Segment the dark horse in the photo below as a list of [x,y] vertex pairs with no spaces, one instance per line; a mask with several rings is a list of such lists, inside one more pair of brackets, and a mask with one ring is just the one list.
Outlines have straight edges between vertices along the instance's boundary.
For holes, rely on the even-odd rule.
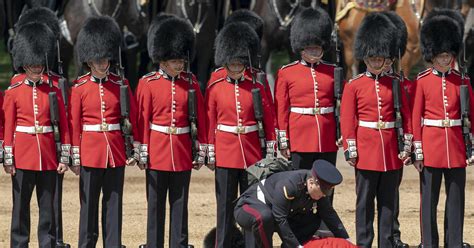
[[137,59],[138,49],[145,46],[146,42],[146,34],[148,27],[148,23],[146,15],[142,12],[138,0],[76,0],[69,1],[64,10],[64,18],[67,22],[68,31],[69,31],[70,42],[62,42],[63,48],[67,51],[63,57],[66,65],[70,62],[73,52],[72,46],[75,42],[79,31],[89,16],[106,15],[113,17],[119,25],[124,35],[124,47],[123,52],[125,60],[124,59],[126,69],[125,73],[133,89],[138,81],[137,68]]

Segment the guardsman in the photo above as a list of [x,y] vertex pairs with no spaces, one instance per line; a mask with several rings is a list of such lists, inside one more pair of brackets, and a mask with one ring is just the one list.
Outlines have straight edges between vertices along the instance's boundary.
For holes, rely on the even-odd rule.
[[393,247],[393,211],[395,204],[395,195],[398,184],[400,170],[404,163],[408,163],[411,149],[411,116],[406,95],[401,93],[401,105],[402,127],[405,135],[402,139],[403,151],[399,153],[395,125],[395,114],[392,82],[393,76],[384,72],[386,63],[391,63],[392,55],[398,53],[396,33],[398,32],[396,27],[383,13],[371,13],[365,17],[357,33],[355,43],[355,58],[366,63],[367,71],[355,77],[345,86],[342,100],[341,113],[341,125],[346,161],[355,168],[356,176],[356,227],[357,245],[361,247],[371,247],[374,237],[373,225],[374,217],[374,202],[377,198],[378,226],[378,247]]
[[442,179],[444,175],[446,191],[446,204],[444,224],[444,247],[463,247],[463,231],[465,200],[466,166],[472,164],[472,154],[467,158],[462,129],[460,95],[460,85],[467,85],[470,99],[470,121],[473,122],[473,96],[469,78],[463,78],[460,73],[451,67],[462,46],[463,30],[464,25],[452,17],[454,11],[447,15],[439,11],[435,11],[424,22],[421,28],[421,49],[424,59],[432,66],[418,74],[416,82],[413,113],[413,120],[415,159],[414,165],[420,173],[421,193],[421,247],[439,247],[439,237],[437,227],[437,207]]
[[[403,72],[401,68],[401,58],[404,56],[406,49],[408,33],[407,32],[407,28],[403,20],[396,12],[392,11],[381,12],[388,17],[398,30],[397,41],[397,48],[392,51],[397,53],[391,55],[391,59],[386,65],[386,73],[392,74],[392,75],[400,80],[402,89],[401,93],[406,95],[409,103],[409,108],[412,109],[414,85],[414,83],[404,76]],[[393,223],[394,243],[394,248],[409,248],[408,244],[401,241],[400,224],[398,220],[399,212],[399,188],[402,180],[403,174],[403,166],[400,171],[398,184],[395,197],[394,219]]]
[[[12,84],[5,93],[3,108],[6,117],[4,130],[5,142],[5,171],[12,175],[13,191],[13,205],[11,235],[11,247],[28,247],[30,227],[30,202],[32,193],[35,186],[39,205],[38,242],[39,247],[54,247],[56,243],[55,225],[53,203],[57,173],[62,174],[67,171],[71,147],[66,114],[60,90],[52,84],[46,74],[46,67],[54,61],[55,55],[55,36],[49,27],[41,23],[28,23],[19,27],[14,41],[12,50],[14,67],[21,74],[12,78]],[[50,114],[50,93],[55,93],[57,98],[60,129],[59,134],[60,138],[59,151],[55,142],[53,125]]]
[[[169,194],[170,210],[170,224],[169,247],[188,247],[188,195],[192,167],[199,169],[205,162],[207,144],[206,119],[206,112],[203,98],[196,78],[189,72],[184,72],[187,59],[193,54],[195,37],[192,26],[184,19],[173,16],[158,22],[152,22],[148,39],[148,52],[153,62],[158,68],[156,72],[152,72],[144,76],[139,82],[141,86],[139,104],[139,130],[142,145],[148,151],[149,159],[146,170],[148,213],[147,230],[147,247],[164,247],[166,204],[167,193]],[[192,130],[193,124],[189,120],[190,115],[194,115],[196,119],[197,130]],[[198,113],[190,113],[189,104],[193,104]],[[192,140],[193,136],[197,131],[197,140]],[[193,155],[193,144],[197,150]],[[195,96],[193,101],[191,94]]]
[[[277,229],[283,243],[281,247],[300,247],[313,237],[314,233],[318,230],[317,220],[321,217],[325,221],[335,237],[348,239],[349,236],[342,222],[327,197],[335,186],[342,182],[342,175],[332,164],[324,160],[316,160],[310,170],[300,170],[276,173],[266,179],[253,185],[241,195],[235,208],[234,215],[237,222],[241,227],[253,234],[258,247],[273,248],[272,239],[273,234]],[[246,247],[254,247],[254,244],[246,243]]]
[[[255,55],[259,49],[259,39],[254,30],[247,24],[239,22],[226,25],[217,36],[216,43],[215,63],[225,67],[226,75],[208,84],[206,99],[208,122],[208,163],[216,167],[215,177],[217,206],[217,222],[216,247],[231,247],[230,243],[232,235],[231,231],[234,221],[232,213],[235,205],[234,201],[237,197],[239,185],[241,194],[248,188],[246,168],[259,161],[264,153],[270,156],[274,155],[275,137],[275,129],[270,106],[262,85],[253,81],[250,77],[244,74],[245,68],[250,65],[251,56]],[[259,104],[253,101],[254,93],[259,89],[262,109],[263,125],[259,126],[254,108]],[[258,137],[263,131],[265,135],[262,140]]]
[[[90,72],[80,77],[74,82],[74,86],[71,90],[71,99],[69,107],[69,113],[72,144],[72,155],[73,169],[76,174],[80,174],[80,197],[81,203],[79,233],[79,247],[95,247],[97,240],[98,212],[100,193],[103,192],[102,211],[103,247],[121,247],[122,213],[122,201],[125,165],[131,165],[136,164],[138,159],[134,157],[127,157],[127,146],[130,146],[123,135],[124,125],[127,122],[121,112],[121,85],[128,85],[127,80],[109,71],[110,67],[119,61],[121,41],[121,33],[118,25],[111,17],[91,17],[86,22],[79,33],[75,47],[79,62]],[[136,129],[136,105],[129,89],[130,111],[129,121],[131,121],[134,140],[139,140]],[[140,146],[135,141],[133,145],[135,149]]]

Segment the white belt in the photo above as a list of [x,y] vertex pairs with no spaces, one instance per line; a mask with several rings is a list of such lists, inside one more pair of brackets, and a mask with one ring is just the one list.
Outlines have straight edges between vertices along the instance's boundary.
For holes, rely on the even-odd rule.
[[218,124],[217,127],[218,130],[231,133],[238,134],[244,134],[257,131],[258,129],[257,125],[247,126],[231,126],[220,124]]
[[171,134],[176,135],[189,133],[190,132],[190,128],[189,126],[183,127],[176,127],[164,126],[152,124],[150,124],[150,129],[155,131],[160,132],[167,134]]
[[103,132],[120,130],[120,124],[111,124],[103,123],[103,124],[85,125],[83,125],[83,131],[90,132]]
[[41,134],[54,132],[52,126],[16,126],[16,129],[14,129],[18,132],[32,134]]
[[359,121],[359,126],[364,127],[375,129],[390,129],[395,127],[395,122],[385,122],[381,121],[375,122],[363,121]]
[[290,110],[291,112],[306,115],[315,115],[326,114],[334,112],[334,107],[325,107],[311,108],[295,107],[291,107]]
[[423,119],[423,125],[427,126],[444,127],[448,127],[461,126],[462,124],[461,119],[449,119],[439,120],[427,119]]

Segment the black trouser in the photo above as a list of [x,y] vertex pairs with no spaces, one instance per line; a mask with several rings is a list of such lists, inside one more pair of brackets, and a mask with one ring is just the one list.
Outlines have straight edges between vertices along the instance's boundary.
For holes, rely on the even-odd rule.
[[215,174],[215,185],[217,205],[217,214],[216,237],[216,248],[227,248],[231,247],[231,244],[233,233],[231,233],[233,229],[231,225],[235,225],[235,221],[233,215],[235,205],[235,201],[238,195],[238,187],[240,190],[240,194],[244,192],[248,188],[247,173],[244,169],[236,169],[216,167]]
[[188,200],[191,171],[174,172],[150,170],[146,170],[148,212],[147,216],[147,248],[153,248],[164,247],[165,218],[166,214],[166,200],[167,194],[169,191],[170,219],[169,247],[188,247]]
[[439,198],[441,183],[443,175],[445,179],[445,188],[446,194],[444,228],[444,247],[462,247],[463,239],[463,225],[464,217],[465,195],[466,172],[465,168],[447,169],[434,168],[425,166],[421,174],[421,201],[422,243],[424,248],[439,247],[439,239],[437,227],[437,207]]
[[[292,164],[295,169],[308,169],[308,170],[312,169],[314,161],[321,159],[327,161],[336,166],[337,156],[337,152],[328,152],[324,153],[312,152],[291,152],[291,158]],[[329,228],[327,226],[321,219],[316,220],[321,231],[329,232]],[[327,196],[332,206],[334,197],[334,190],[332,190],[331,194]]]
[[[256,198],[251,197],[247,197],[239,200],[235,209],[234,214],[237,223],[244,229],[247,236],[252,234],[253,238],[246,238],[246,248],[250,248],[257,247],[262,248],[273,247],[272,238],[273,233],[279,229],[274,219],[271,208]],[[288,219],[289,226],[301,245],[312,238],[314,234],[319,228],[318,220],[320,219],[320,215],[310,212],[307,214],[301,214],[295,215]],[[290,248],[283,242],[282,247],[285,248]]]
[[378,247],[384,248],[393,246],[393,213],[395,202],[395,193],[399,178],[400,170],[395,170],[384,172],[373,171],[356,169],[356,191],[357,195],[356,204],[356,231],[357,245],[361,247],[372,247],[372,243],[374,238],[374,230],[373,226],[374,216],[374,204],[375,198],[377,199],[378,227]]
[[56,240],[59,244],[63,242],[63,234],[62,213],[62,200],[63,184],[64,174],[58,174],[57,176],[55,189],[54,200],[55,221],[56,225]]
[[80,200],[81,204],[80,215],[79,238],[79,247],[84,248],[92,248],[96,246],[97,241],[98,211],[101,190],[103,194],[102,199],[102,225],[103,247],[121,247],[122,215],[122,210],[123,188],[125,167],[109,168],[105,169],[81,167],[80,174]]
[[394,212],[393,231],[393,235],[394,241],[401,240],[400,223],[398,219],[399,218],[400,202],[400,194],[399,189],[402,181],[403,173],[403,166],[400,170],[399,177],[399,179],[395,194],[395,201]]
[[12,178],[12,185],[13,205],[11,229],[11,248],[16,247],[21,248],[28,247],[30,230],[30,202],[34,188],[36,187],[36,193],[39,210],[38,235],[38,243],[39,247],[55,247],[56,243],[55,236],[55,226],[53,202],[57,171],[35,171],[16,169],[16,174]]

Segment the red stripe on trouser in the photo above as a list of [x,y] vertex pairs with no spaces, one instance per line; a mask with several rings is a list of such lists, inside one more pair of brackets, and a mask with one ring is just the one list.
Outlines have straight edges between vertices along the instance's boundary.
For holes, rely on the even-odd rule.
[[262,237],[261,239],[263,244],[265,248],[271,248],[270,244],[268,242],[263,225],[263,221],[261,216],[259,212],[255,209],[246,204],[243,205],[243,210],[254,216],[258,224],[258,228],[260,236]]

